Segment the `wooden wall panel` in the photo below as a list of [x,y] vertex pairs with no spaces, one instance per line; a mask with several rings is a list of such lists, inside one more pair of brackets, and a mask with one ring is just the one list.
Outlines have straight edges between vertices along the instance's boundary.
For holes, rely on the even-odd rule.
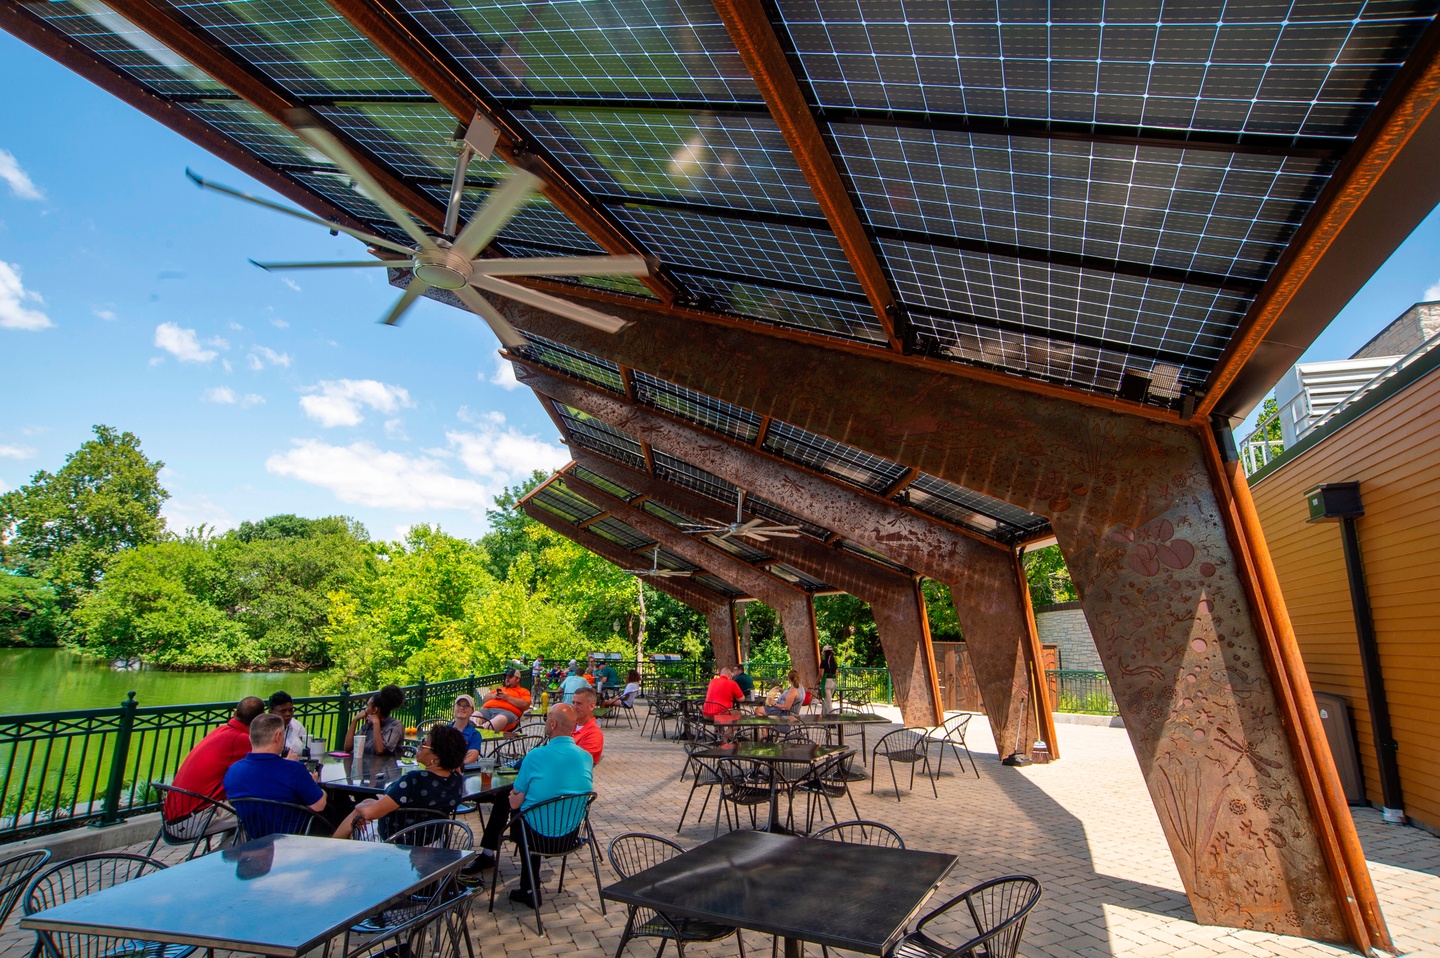
[[1379,802],[1378,772],[1337,521],[1308,524],[1304,491],[1323,482],[1359,480],[1366,514],[1357,524],[1389,703],[1407,813],[1418,823],[1440,830],[1440,737],[1436,733],[1436,702],[1440,687],[1440,631],[1436,625],[1436,569],[1440,567],[1440,375],[1439,371],[1418,382],[1254,485],[1253,494],[1313,688],[1345,696],[1353,712],[1368,800]]

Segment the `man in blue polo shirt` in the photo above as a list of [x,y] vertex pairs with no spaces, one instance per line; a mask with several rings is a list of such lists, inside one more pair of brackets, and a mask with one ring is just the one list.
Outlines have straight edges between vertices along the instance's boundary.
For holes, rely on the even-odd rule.
[[[278,715],[265,713],[252,720],[249,729],[251,752],[231,766],[224,776],[225,795],[230,799],[257,798],[305,806],[316,812],[324,810],[327,797],[302,762],[284,761],[282,756],[285,746],[286,721]],[[276,831],[271,822],[259,819],[272,819],[254,805],[247,809],[243,805],[238,811],[250,837],[259,837]]]
[[[523,811],[547,800],[562,796],[589,794],[593,789],[593,762],[589,753],[578,746],[573,737],[579,714],[572,706],[560,704],[552,706],[547,716],[546,731],[548,740],[545,745],[531,749],[525,756],[510,795],[510,809]],[[511,900],[528,907],[537,907],[539,895],[531,892],[527,873],[523,868],[520,887],[510,893]],[[519,842],[520,819],[516,818],[512,825],[512,840]],[[530,872],[538,874],[540,863],[539,855],[532,855]],[[543,835],[544,829],[536,828]]]

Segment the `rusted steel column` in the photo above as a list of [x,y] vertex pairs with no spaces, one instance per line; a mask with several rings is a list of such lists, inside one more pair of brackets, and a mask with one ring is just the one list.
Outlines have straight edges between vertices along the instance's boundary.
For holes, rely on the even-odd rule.
[[[871,604],[904,722],[913,725],[936,725],[942,720],[927,618],[915,577],[888,569],[803,536],[793,539],[775,538],[755,546],[767,554]],[[702,519],[724,509],[726,505],[577,448],[572,451],[577,464],[692,518]]]
[[982,380],[718,326],[674,323],[646,311],[609,307],[633,323],[612,337],[534,311],[506,305],[502,310],[519,327],[938,476],[1049,517],[1070,571],[1195,914],[1203,922],[1368,946],[1366,915],[1379,912],[1362,865],[1342,853],[1356,838],[1352,819],[1329,816],[1305,784],[1317,775],[1315,757],[1294,747],[1283,714],[1313,713],[1315,703],[1276,694],[1293,683],[1294,663],[1266,654],[1275,637],[1244,586],[1233,540],[1261,550],[1218,499],[1206,465],[1203,431],[1147,413],[1113,409]]
[[819,650],[813,603],[809,594],[777,577],[678,531],[671,524],[568,474],[565,484],[590,501],[688,561],[713,572],[777,611],[784,630],[793,668],[797,670],[805,687],[814,688],[819,676]]
[[[739,664],[738,636],[733,601],[698,584],[657,577],[649,584],[706,617],[717,667]],[[529,517],[596,554],[622,568],[637,562],[637,556],[594,534],[571,524],[528,502],[520,507]]]
[[1039,737],[1047,743],[1051,760],[1059,759],[1060,753],[1056,738],[1056,726],[1045,673],[1043,653],[1030,595],[1029,583],[1019,552],[1014,555],[1014,569],[1026,625],[1026,657],[1030,670],[1030,684],[1032,700],[1036,705]]

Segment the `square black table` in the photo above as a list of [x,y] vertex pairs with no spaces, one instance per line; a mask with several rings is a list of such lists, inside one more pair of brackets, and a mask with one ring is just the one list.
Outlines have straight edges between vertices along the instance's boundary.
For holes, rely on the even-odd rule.
[[734,831],[603,889],[602,895],[610,900],[653,909],[672,916],[701,919],[785,938],[787,958],[798,955],[800,941],[883,956],[898,940],[909,923],[957,863],[956,855],[825,841],[753,831]]
[[327,941],[394,900],[458,870],[474,852],[277,834],[169,867],[26,917],[19,924],[26,929],[115,936],[280,957],[294,958]]
[[813,767],[821,761],[850,750],[846,747],[785,742],[764,743],[758,742],[738,742],[717,746],[693,754],[694,758],[714,760],[719,759],[739,759],[768,765],[770,794],[768,830],[775,832],[781,831],[778,819],[778,766],[782,764],[800,764]]

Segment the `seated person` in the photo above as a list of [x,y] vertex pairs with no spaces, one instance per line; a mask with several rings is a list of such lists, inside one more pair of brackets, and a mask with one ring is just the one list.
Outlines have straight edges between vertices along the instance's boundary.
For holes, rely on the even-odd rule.
[[801,686],[798,672],[792,668],[787,675],[789,686],[782,690],[778,688],[772,691],[771,696],[767,696],[767,704],[757,709],[756,714],[761,716],[778,717],[794,717],[800,714],[800,708],[805,702],[805,689]]
[[572,704],[574,693],[582,688],[592,688],[591,683],[586,679],[579,666],[572,663],[569,673],[561,685],[562,700],[564,704]]
[[473,725],[471,720],[475,710],[474,698],[468,694],[461,694],[456,697],[453,707],[454,720],[453,725],[464,737],[467,747],[464,764],[470,764],[478,761],[480,754],[484,748],[484,741],[478,729]]
[[504,674],[501,687],[494,689],[480,710],[475,721],[479,727],[503,732],[515,725],[523,714],[531,705],[531,692],[521,686],[518,670],[507,669]]
[[[315,812],[323,811],[328,798],[304,764],[284,760],[281,753],[286,747],[286,721],[279,715],[266,713],[256,717],[249,726],[251,751],[229,768],[224,777],[224,791],[230,799],[256,798],[304,806]],[[285,811],[242,803],[238,810],[248,837],[253,839],[278,832],[301,831],[309,823],[300,816],[287,815]]]
[[341,823],[334,833],[334,838],[350,838],[356,833],[357,827],[370,822],[377,822],[379,837],[383,840],[399,828],[392,828],[384,819],[399,808],[428,808],[447,817],[451,816],[464,798],[464,779],[461,773],[466,747],[463,735],[451,725],[433,726],[417,751],[416,760],[423,768],[408,773],[387,788],[380,797],[363,801]]
[[604,745],[604,736],[594,715],[597,704],[597,694],[594,689],[579,689],[575,694],[573,705],[577,715],[574,737],[577,744],[590,755],[596,767],[600,763]]
[[607,662],[596,672],[597,690],[601,693],[602,699],[608,693],[613,695],[620,685],[618,674],[612,665]]
[[269,713],[281,717],[285,722],[285,747],[287,752],[283,757],[297,761],[302,759],[302,753],[308,746],[310,736],[304,726],[294,718],[295,710],[291,695],[282,689],[270,695],[267,704]]
[[615,697],[606,700],[603,704],[612,706],[617,705],[629,709],[634,709],[635,701],[641,689],[641,680],[640,673],[632,669],[627,676],[625,685]]
[[404,734],[404,726],[399,720],[391,717],[392,712],[404,704],[405,699],[404,692],[397,686],[392,684],[384,687],[370,699],[366,707],[347,728],[344,743],[344,750],[368,758],[378,756],[397,759]]
[[740,666],[732,677],[740,689],[748,701],[754,690],[754,679]]
[[711,718],[731,710],[745,698],[733,675],[740,670],[737,665],[720,669],[708,684],[702,709],[702,715]]
[[[242,699],[226,724],[208,733],[185,758],[171,783],[176,787],[223,800],[226,796],[223,778],[231,766],[251,751],[250,725],[265,709],[265,703],[257,697],[249,696]],[[200,810],[201,802],[188,796],[172,793],[166,797],[164,813],[172,828],[185,818]],[[218,812],[207,822],[206,833],[213,834],[235,827],[234,817],[226,812]]]

